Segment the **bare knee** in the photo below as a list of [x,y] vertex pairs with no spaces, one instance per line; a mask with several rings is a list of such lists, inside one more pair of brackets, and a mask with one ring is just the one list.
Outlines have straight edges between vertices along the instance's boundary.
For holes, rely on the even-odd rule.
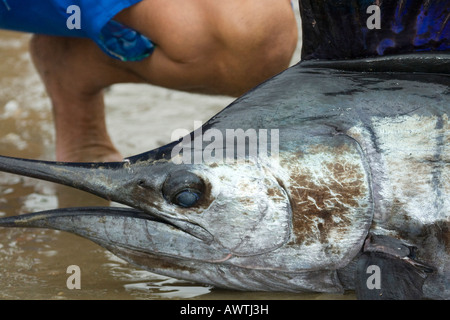
[[267,79],[283,71],[289,66],[296,48],[298,40],[298,30],[296,21],[293,12],[289,11],[282,14],[274,15],[271,23],[263,21],[271,21],[272,13],[265,12],[268,16],[264,19],[255,19],[246,30],[240,29],[231,39],[233,45],[228,57],[231,59],[230,65],[236,65],[235,70],[229,70],[234,72],[228,75],[236,84],[240,90],[247,90],[253,87]]
[[243,8],[231,17],[227,14],[218,25],[218,37],[224,45],[216,58],[218,70],[228,91],[234,95],[240,95],[262,82],[286,69],[290,64],[298,42],[298,28],[294,13],[287,0],[286,3],[278,2],[276,7],[268,9],[264,4],[253,5]]
[[288,68],[295,50],[295,45],[292,45],[292,41],[285,36],[280,36],[279,38],[273,37],[266,42],[257,47],[250,49],[248,55],[236,56],[231,57],[236,61],[229,64],[234,65],[235,69],[230,69],[225,77],[233,82],[236,90],[241,94],[277,74]]
[[[232,95],[240,95],[271,77],[281,72],[289,67],[296,47],[298,37],[296,30],[286,34],[272,35],[261,38],[260,42],[253,46],[246,46],[243,43],[241,48],[237,47],[233,50],[227,52],[218,60],[218,65],[221,70],[222,77]],[[254,40],[251,35],[247,37],[247,42]]]
[[208,48],[201,44],[192,46],[191,50],[182,57],[177,59],[171,56],[167,58],[181,67],[179,80],[188,75],[186,87],[196,89],[192,90],[203,93],[218,94],[233,96],[239,96],[262,82],[286,69],[290,64],[298,42],[297,26],[295,22],[282,31],[262,33],[259,37],[255,37],[255,33],[252,29],[242,30],[222,39],[211,37]]

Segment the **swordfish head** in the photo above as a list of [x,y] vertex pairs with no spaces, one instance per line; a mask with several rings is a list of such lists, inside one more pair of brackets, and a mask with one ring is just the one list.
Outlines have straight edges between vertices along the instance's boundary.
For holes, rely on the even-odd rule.
[[[371,219],[371,208],[369,178],[364,158],[358,144],[347,136],[331,134],[335,130],[330,126],[305,125],[302,129],[278,128],[272,123],[259,127],[257,122],[245,120],[256,119],[257,108],[248,107],[249,100],[243,97],[205,124],[201,129],[158,149],[114,163],[63,163],[0,157],[0,170],[50,181],[80,189],[127,206],[123,207],[94,207],[59,209],[0,219],[0,227],[33,227],[63,230],[88,238],[119,256],[139,266],[156,273],[226,288],[252,290],[341,292],[343,288],[337,279],[336,270],[348,264],[359,251],[367,234]],[[281,81],[276,83],[274,92],[278,92]]]

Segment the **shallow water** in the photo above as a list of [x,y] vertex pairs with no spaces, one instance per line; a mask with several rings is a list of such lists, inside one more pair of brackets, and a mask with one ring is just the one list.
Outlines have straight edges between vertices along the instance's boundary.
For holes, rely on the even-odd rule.
[[[241,292],[218,289],[156,275],[136,268],[89,241],[68,233],[41,229],[0,229],[0,299],[220,299],[353,299],[354,295],[300,294]],[[143,85],[123,85],[112,86],[106,93],[107,115],[108,128],[114,141],[124,156],[131,156],[157,147],[170,141],[172,131],[178,128],[193,130],[194,121],[205,121],[234,100],[228,97],[215,97],[189,94]],[[54,160],[54,136],[50,103],[43,87],[31,64],[27,48],[30,36],[26,34],[0,31],[0,154],[4,155],[47,160]],[[107,205],[105,201],[85,193],[38,180],[0,173],[0,216],[8,216],[55,208],[94,205]],[[66,271],[69,265],[78,265],[81,269],[81,290],[69,290],[65,284],[69,275]],[[295,57],[300,56],[298,47]]]

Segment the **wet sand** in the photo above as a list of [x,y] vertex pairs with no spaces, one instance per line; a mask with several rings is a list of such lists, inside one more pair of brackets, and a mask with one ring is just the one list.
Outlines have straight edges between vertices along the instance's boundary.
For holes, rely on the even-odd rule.
[[[40,229],[0,229],[0,299],[305,299],[354,299],[353,295],[301,294],[241,292],[217,289],[153,274],[134,267],[93,243],[80,237],[63,232]],[[235,99],[228,97],[189,94],[146,85],[121,84],[112,87],[106,92],[107,122],[112,139],[125,157],[146,151],[170,142],[172,132],[178,128],[193,130],[194,121],[206,121]],[[50,102],[40,81],[31,63],[27,49],[30,34],[0,31],[0,154],[4,155],[46,160],[54,160],[54,135]],[[0,173],[0,216],[8,216],[55,208],[107,204],[105,201],[85,193],[34,179]],[[78,265],[81,269],[81,290],[70,290],[65,286],[68,275],[65,271],[69,265]],[[292,62],[298,62],[300,55],[300,44]]]

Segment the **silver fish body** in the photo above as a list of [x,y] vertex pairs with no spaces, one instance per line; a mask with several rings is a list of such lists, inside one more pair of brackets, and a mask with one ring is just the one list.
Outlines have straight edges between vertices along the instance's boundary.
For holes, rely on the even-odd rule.
[[[202,126],[203,140],[195,142],[195,134],[191,134],[192,147],[183,151],[185,139],[128,159],[122,163],[88,164],[53,163],[1,157],[0,169],[70,185],[128,205],[135,209],[99,208],[65,209],[0,219],[0,226],[46,227],[69,231],[90,239],[129,261],[156,273],[226,288],[245,290],[339,292],[356,289],[362,298],[372,298],[366,287],[368,265],[380,265],[382,274],[397,279],[402,271],[418,282],[418,291],[409,287],[408,281],[395,285],[415,293],[385,294],[386,298],[449,298],[449,257],[450,184],[449,180],[450,134],[448,119],[450,112],[449,76],[445,74],[390,72],[391,73],[346,71],[300,63],[250,91]],[[257,139],[279,145],[277,152],[248,153],[252,145],[243,141],[246,156],[203,161],[213,145],[215,155],[226,154],[226,142],[215,144],[208,137],[207,132],[221,133],[224,140],[229,129],[270,133]],[[180,193],[195,191],[198,198],[193,205],[183,206],[176,202]],[[187,154],[201,162],[178,161]],[[448,55],[440,57],[448,62]]]

